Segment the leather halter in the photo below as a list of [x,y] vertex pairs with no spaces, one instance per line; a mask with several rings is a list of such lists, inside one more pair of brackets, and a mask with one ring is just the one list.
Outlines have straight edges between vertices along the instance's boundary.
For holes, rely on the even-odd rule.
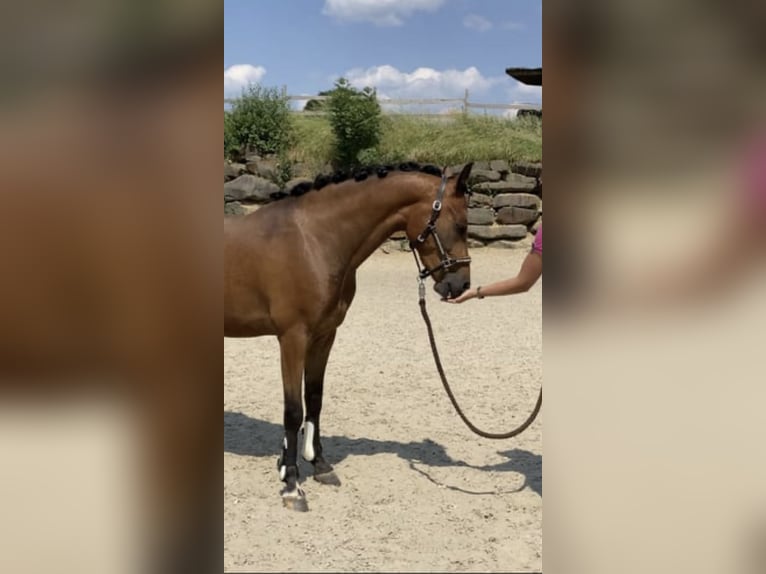
[[[441,214],[443,197],[445,193],[448,178],[445,170],[442,177],[435,201],[433,202],[431,215],[424,229],[415,240],[410,242],[410,246],[414,255],[419,274],[419,278],[421,281],[426,278],[441,270],[449,271],[450,268],[462,264],[471,263],[471,257],[455,258],[451,257],[444,249],[436,228],[436,222]],[[436,266],[430,269],[425,266],[421,261],[418,255],[417,248],[425,243],[430,235],[433,235],[440,258],[440,263]]]

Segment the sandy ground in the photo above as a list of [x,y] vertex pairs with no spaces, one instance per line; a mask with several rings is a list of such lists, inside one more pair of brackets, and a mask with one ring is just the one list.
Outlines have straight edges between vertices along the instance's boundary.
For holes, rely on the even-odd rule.
[[[341,487],[324,486],[311,479],[311,466],[300,459],[303,484],[311,511],[299,514],[282,507],[276,462],[281,444],[282,396],[277,339],[224,340],[225,403],[224,408],[224,564],[226,571],[310,572],[315,571],[541,571],[542,563],[542,410],[535,423],[516,439],[493,441],[474,436],[457,417],[438,379],[418,305],[414,263],[410,253],[377,252],[359,269],[357,296],[338,334],[327,371],[322,422],[324,452],[343,483]],[[542,378],[541,281],[529,293],[512,297],[476,300],[460,305],[443,304],[429,287],[428,304],[444,366],[459,402],[472,421],[487,431],[504,432],[524,420],[533,407]],[[487,248],[473,250],[472,279],[475,284],[487,283],[515,273],[527,251]]]

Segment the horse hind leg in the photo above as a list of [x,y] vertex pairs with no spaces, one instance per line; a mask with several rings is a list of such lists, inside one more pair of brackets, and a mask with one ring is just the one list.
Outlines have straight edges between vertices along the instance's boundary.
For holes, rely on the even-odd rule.
[[301,390],[307,343],[306,331],[300,330],[293,330],[279,337],[284,396],[284,426],[285,434],[282,453],[277,464],[281,480],[286,484],[281,493],[284,506],[297,511],[307,511],[308,507],[304,493],[298,486],[299,473],[297,463],[298,434],[303,418],[303,410],[301,396]]
[[306,358],[305,381],[305,400],[307,413],[304,428],[303,457],[314,466],[314,479],[320,483],[338,486],[341,484],[331,465],[324,459],[320,435],[320,417],[322,405],[324,379],[326,367],[331,349],[334,342],[336,332],[332,330],[330,334],[312,343],[308,350]]

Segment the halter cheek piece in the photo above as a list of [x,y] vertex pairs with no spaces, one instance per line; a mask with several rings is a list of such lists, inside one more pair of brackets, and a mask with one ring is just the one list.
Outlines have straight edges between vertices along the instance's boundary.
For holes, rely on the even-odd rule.
[[[447,176],[446,172],[442,176],[440,186],[438,190],[437,195],[432,207],[432,212],[425,228],[415,240],[410,242],[410,246],[415,259],[419,274],[419,280],[421,281],[426,278],[441,270],[449,271],[450,268],[461,264],[470,263],[471,257],[457,258],[452,258],[444,249],[436,228],[436,222],[440,215],[442,208],[442,202],[447,183]],[[422,263],[418,255],[417,248],[425,243],[430,235],[433,235],[434,239],[440,258],[440,262],[436,267],[429,269]]]

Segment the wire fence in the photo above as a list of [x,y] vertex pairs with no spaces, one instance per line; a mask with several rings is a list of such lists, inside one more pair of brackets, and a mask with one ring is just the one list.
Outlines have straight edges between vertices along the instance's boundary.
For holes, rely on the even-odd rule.
[[[463,98],[407,98],[403,99],[377,98],[384,113],[391,115],[404,115],[442,117],[452,114],[473,114],[515,116],[521,111],[537,115],[543,110],[541,104],[531,103],[487,103],[471,101],[469,97],[469,91],[465,90]],[[311,101],[320,102],[327,100],[330,96],[284,95],[291,104],[292,111],[297,114],[322,116],[327,114],[325,110],[317,109],[306,110],[306,105]],[[239,98],[224,98],[224,108],[228,109]]]

